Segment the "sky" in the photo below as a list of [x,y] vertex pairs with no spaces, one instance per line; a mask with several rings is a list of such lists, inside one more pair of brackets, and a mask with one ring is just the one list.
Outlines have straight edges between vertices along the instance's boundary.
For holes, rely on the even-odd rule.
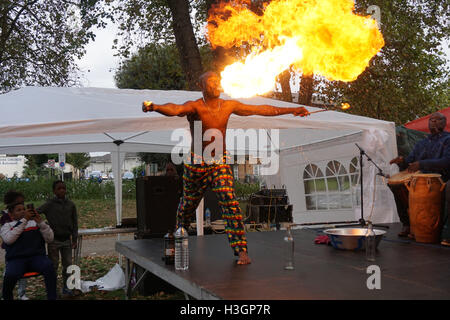
[[116,88],[114,77],[115,71],[119,64],[120,59],[114,56],[115,51],[111,48],[113,44],[117,30],[115,26],[109,23],[106,29],[97,29],[95,41],[88,44],[86,48],[86,53],[82,59],[78,61],[81,72],[81,81],[84,87]]

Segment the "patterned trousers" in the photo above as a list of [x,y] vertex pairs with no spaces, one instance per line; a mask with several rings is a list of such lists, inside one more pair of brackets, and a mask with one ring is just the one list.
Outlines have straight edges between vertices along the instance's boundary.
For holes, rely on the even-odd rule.
[[211,187],[212,191],[218,196],[219,204],[222,210],[222,217],[226,222],[226,226],[225,230],[230,244],[236,256],[242,251],[247,252],[247,244],[242,217],[242,213],[234,193],[233,178],[231,167],[227,164],[184,164],[183,187],[183,196],[180,201],[177,212],[177,228],[183,225],[186,229],[195,215],[195,211],[200,202],[207,187]]

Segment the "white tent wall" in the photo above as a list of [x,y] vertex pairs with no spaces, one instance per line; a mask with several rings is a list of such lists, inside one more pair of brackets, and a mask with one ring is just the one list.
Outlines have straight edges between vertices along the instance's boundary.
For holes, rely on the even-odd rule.
[[[340,137],[334,137],[299,146],[282,149],[279,154],[280,160],[280,172],[276,175],[263,177],[267,187],[286,188],[290,201],[293,205],[293,223],[310,223],[348,221],[356,221],[361,218],[360,189],[356,182],[359,180],[355,177],[353,182],[350,174],[351,160],[356,161],[359,171],[359,161],[360,153],[355,143],[361,146],[378,166],[382,169],[385,174],[394,174],[398,172],[398,166],[390,166],[387,161],[396,155],[389,148],[390,141],[387,134],[383,131],[379,132],[375,130],[365,130],[357,132],[342,131]],[[378,175],[378,169],[363,156],[363,185],[364,195],[363,200],[364,204],[363,213],[364,219],[377,223],[399,222],[395,202],[392,193],[387,186],[387,180]],[[345,176],[351,187],[343,192],[329,192],[329,190],[323,190],[320,196],[312,195],[312,198],[316,197],[324,199],[322,204],[317,203],[315,207],[308,208],[307,201],[308,194],[305,189],[305,183],[304,176],[306,167],[311,164],[317,166],[323,175],[318,180],[326,181],[327,166],[333,166],[335,160],[345,169]],[[352,200],[344,205],[331,201],[331,196],[336,197],[345,197]],[[377,138],[381,141],[375,149]]]
[[[143,100],[151,100],[158,104],[171,102],[180,103],[201,98],[201,92],[86,88],[26,87],[0,96],[0,108],[2,112],[0,119],[0,154],[24,154],[66,152],[118,152],[118,146],[112,141],[117,140],[125,141],[120,146],[120,152],[170,152],[177,142],[171,141],[169,133],[175,129],[183,128],[188,130],[188,123],[184,117],[166,117],[156,113],[142,113],[141,106]],[[394,123],[339,112],[327,111],[302,118],[289,115],[274,117],[251,116],[247,117],[231,116],[228,125],[228,129],[287,129],[292,128],[308,130],[314,129],[318,133],[330,131],[337,137],[344,135],[342,131],[363,131],[361,144],[376,163],[385,166],[397,153]],[[296,107],[300,105],[259,97],[238,100],[253,105],[266,104],[281,107]],[[121,182],[116,180],[116,190],[117,216],[118,224],[121,220],[121,192],[119,186]],[[282,164],[279,176],[271,180],[277,185],[283,184],[290,174]],[[364,184],[369,192],[375,178],[370,178],[373,166],[367,164],[363,171],[368,170]],[[280,145],[281,153],[293,145]],[[319,108],[307,107],[309,111],[315,111]],[[227,95],[222,94],[222,99],[230,99]],[[302,163],[299,158],[297,171]],[[297,134],[293,140],[303,137]],[[295,200],[300,208],[300,200]],[[388,210],[395,210],[395,205]],[[390,215],[383,215],[383,220]],[[121,164],[118,159],[116,165]],[[120,175],[115,174],[117,180]],[[188,147],[186,141],[184,147]]]
[[[311,223],[335,221],[349,221],[354,219],[354,212],[353,207],[349,208],[338,208],[326,203],[326,207],[330,205],[330,209],[321,210],[323,206],[318,205],[318,209],[308,210],[306,202],[304,176],[306,166],[310,164],[316,165],[320,169],[324,176],[326,175],[326,168],[330,161],[338,161],[343,165],[348,173],[351,159],[358,155],[356,146],[353,144],[361,142],[362,132],[352,134],[311,144],[280,151],[281,166],[282,170],[280,174],[281,180],[281,185],[285,185],[291,202],[293,205],[293,217],[294,223]],[[328,194],[324,194],[325,200]],[[354,187],[350,191],[354,192]]]

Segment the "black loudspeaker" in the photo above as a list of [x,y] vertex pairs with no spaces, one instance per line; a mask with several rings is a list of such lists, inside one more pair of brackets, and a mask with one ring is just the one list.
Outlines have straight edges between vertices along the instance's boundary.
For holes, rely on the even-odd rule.
[[136,195],[137,217],[137,230],[136,238],[139,239],[163,237],[167,233],[169,229],[174,229],[176,224],[176,214],[180,199],[182,195],[182,178],[177,176],[147,176],[136,179]]

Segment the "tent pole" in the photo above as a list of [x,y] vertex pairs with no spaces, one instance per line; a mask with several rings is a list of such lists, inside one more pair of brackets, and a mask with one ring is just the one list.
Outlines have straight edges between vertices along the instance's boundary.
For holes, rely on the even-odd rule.
[[122,182],[121,173],[121,158],[120,145],[124,142],[121,140],[114,140],[116,141],[112,141],[117,145],[117,153],[115,159],[115,165],[113,166],[115,185],[115,194],[116,214],[116,227],[120,227],[121,226],[122,214]]

